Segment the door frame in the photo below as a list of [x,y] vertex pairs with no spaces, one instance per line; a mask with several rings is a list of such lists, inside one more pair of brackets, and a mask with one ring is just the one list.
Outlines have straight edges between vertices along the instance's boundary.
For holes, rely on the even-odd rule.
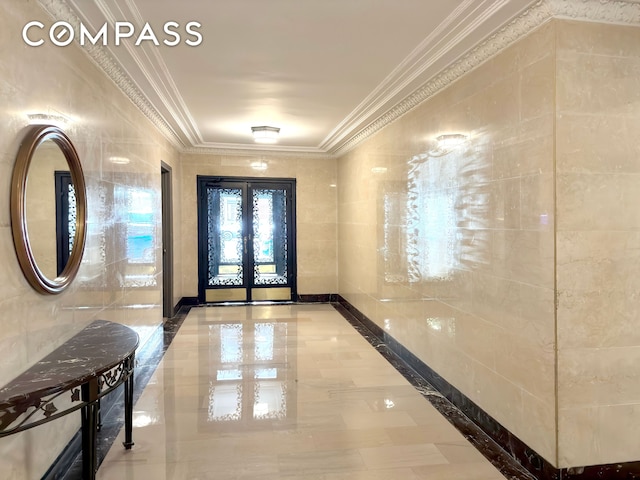
[[[288,303],[297,301],[297,286],[296,205],[296,178],[248,177],[224,176],[197,175],[197,192],[198,256],[198,300],[200,304],[211,303],[206,301],[207,249],[207,219],[201,206],[206,204],[204,197],[207,184],[227,182],[245,183],[248,189],[252,183],[265,184],[279,184],[286,183],[290,184],[291,199],[290,220],[288,226],[290,233],[290,241],[287,252],[290,261],[291,269],[288,287],[291,292],[291,299],[287,301],[268,301]],[[245,287],[247,292],[247,300],[241,301],[228,300],[221,303],[256,303],[257,301],[251,299],[251,289],[252,280],[247,277],[247,283]],[[265,286],[261,285],[260,288],[275,288],[282,287],[282,285]],[[248,209],[245,214],[249,215]]]
[[163,162],[161,162],[161,192],[162,214],[162,258],[163,280],[162,293],[163,291],[163,318],[173,318],[175,311],[173,301],[173,281],[174,277],[173,258],[173,213],[172,190],[172,172],[171,167]]

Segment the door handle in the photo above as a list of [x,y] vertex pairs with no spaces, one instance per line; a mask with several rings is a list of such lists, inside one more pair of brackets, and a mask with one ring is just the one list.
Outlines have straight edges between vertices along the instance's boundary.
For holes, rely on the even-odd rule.
[[244,253],[246,256],[247,252],[247,236],[245,236],[243,237],[244,245]]

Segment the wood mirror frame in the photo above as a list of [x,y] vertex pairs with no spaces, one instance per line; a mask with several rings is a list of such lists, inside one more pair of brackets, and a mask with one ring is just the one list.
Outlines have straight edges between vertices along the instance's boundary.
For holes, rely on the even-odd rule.
[[[78,271],[83,255],[86,237],[86,188],[80,159],[70,139],[60,128],[50,125],[33,125],[26,130],[17,155],[12,177],[10,203],[11,224],[14,244],[20,266],[27,280],[35,290],[43,294],[59,294],[72,282]],[[50,279],[39,267],[30,244],[26,208],[27,181],[32,160],[39,146],[47,140],[51,140],[59,147],[67,162],[75,192],[76,204],[76,226],[72,249],[66,264],[58,276]]]

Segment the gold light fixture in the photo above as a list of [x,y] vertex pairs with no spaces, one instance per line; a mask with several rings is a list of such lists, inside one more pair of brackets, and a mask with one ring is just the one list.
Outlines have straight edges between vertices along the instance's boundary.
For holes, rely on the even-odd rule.
[[273,144],[277,142],[279,135],[280,128],[267,126],[257,126],[251,128],[254,139],[256,143]]

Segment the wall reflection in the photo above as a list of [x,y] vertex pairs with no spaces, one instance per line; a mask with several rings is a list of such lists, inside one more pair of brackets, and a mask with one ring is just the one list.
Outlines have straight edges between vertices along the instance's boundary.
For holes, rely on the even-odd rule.
[[123,234],[120,238],[123,240],[127,259],[122,263],[118,272],[118,280],[122,287],[149,287],[156,286],[156,226],[158,222],[156,210],[157,201],[154,189],[141,187],[116,185],[114,193],[118,205],[126,205],[125,209],[119,211],[116,216],[116,221]]
[[407,240],[408,275],[410,282],[418,282],[422,280],[448,280],[459,261],[460,237],[457,232],[455,176],[457,168],[453,162],[442,161],[446,157],[432,158],[427,154],[420,154],[412,158],[409,163],[409,170],[407,208],[408,212],[407,222],[408,242]]
[[209,339],[204,360],[209,370],[209,382],[207,395],[206,423],[225,424],[235,424],[242,423],[253,428],[270,427],[271,421],[285,419],[291,414],[291,405],[295,405],[295,389],[289,386],[295,375],[295,363],[288,353],[287,338],[296,333],[294,325],[284,322],[254,322],[245,320],[237,323],[223,323],[207,325]]
[[407,240],[407,188],[406,183],[398,182],[386,182],[382,183],[383,221],[382,257],[384,277],[386,283],[407,283],[408,277]]
[[87,196],[92,214],[87,221],[87,239],[83,263],[78,277],[84,289],[111,289],[151,287],[157,287],[158,261],[157,249],[160,243],[157,226],[161,223],[158,192],[154,188],[142,186],[118,184],[104,181],[96,183],[87,183]]
[[489,262],[489,238],[490,167],[482,155],[475,155],[472,148],[456,150],[441,156],[434,156],[427,152],[416,155],[409,159],[407,182],[383,182],[381,199],[383,216],[382,255],[385,283],[413,283],[450,281],[458,269],[470,269]]

